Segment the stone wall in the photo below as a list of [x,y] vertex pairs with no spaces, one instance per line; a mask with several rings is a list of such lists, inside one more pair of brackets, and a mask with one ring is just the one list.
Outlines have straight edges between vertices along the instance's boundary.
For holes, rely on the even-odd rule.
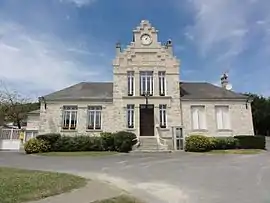
[[[246,101],[182,101],[183,118],[184,134],[186,136],[192,134],[202,134],[212,136],[224,136],[245,135],[254,135],[252,116],[250,103],[246,110]],[[206,113],[206,120],[207,130],[205,131],[192,130],[191,109],[191,105],[204,105]],[[217,128],[216,116],[215,111],[215,105],[225,105],[229,106],[229,110],[231,127],[231,131],[219,131]]]

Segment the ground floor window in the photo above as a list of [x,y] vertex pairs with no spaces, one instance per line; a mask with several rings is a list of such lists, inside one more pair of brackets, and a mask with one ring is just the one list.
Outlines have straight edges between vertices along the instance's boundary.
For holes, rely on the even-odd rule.
[[130,128],[134,128],[134,105],[127,105],[127,127]]
[[205,130],[206,128],[206,119],[205,110],[205,106],[192,106],[191,109],[192,126],[192,129],[197,130]]
[[65,130],[75,130],[77,126],[77,106],[64,106],[63,109],[63,115],[62,128]]
[[101,129],[101,115],[102,107],[100,106],[89,106],[88,109],[88,120],[87,129],[93,130],[97,130]]
[[160,120],[160,127],[162,128],[166,128],[167,126],[167,106],[165,105],[159,105]]
[[227,130],[231,129],[230,121],[229,108],[228,106],[217,106],[215,107],[216,113],[217,129],[222,130]]

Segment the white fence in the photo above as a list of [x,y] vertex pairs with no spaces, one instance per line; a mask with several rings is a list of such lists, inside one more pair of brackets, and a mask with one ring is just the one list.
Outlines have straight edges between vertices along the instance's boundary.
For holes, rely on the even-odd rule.
[[20,138],[20,134],[21,130],[19,129],[3,129],[1,130],[0,128],[0,140],[19,140]]

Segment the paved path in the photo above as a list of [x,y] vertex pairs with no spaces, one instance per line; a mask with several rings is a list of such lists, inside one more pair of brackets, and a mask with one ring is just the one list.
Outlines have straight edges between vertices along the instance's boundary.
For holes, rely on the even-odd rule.
[[184,153],[160,154],[132,154],[101,157],[71,157],[67,158],[61,157],[28,156],[17,153],[6,153],[2,152],[0,155],[0,165],[23,168],[67,172],[87,177],[110,182],[144,200],[150,203],[225,203],[229,202],[254,203],[270,203],[270,153],[268,152],[256,155],[213,155]]

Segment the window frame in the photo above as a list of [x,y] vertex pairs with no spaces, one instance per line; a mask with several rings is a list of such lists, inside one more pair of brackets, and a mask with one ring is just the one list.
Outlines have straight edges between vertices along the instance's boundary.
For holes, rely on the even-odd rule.
[[[100,105],[89,105],[87,109],[87,130],[102,130],[102,106]],[[99,113],[99,125],[97,125],[97,113]],[[91,121],[93,115],[93,127],[91,124],[92,122]]]
[[[229,105],[217,105],[215,106],[215,110],[216,126],[217,130],[231,130],[231,124],[230,109]],[[218,123],[219,121],[218,116],[217,112],[218,114],[218,109],[221,109],[221,115],[222,119],[221,123],[222,127],[220,129],[219,127],[219,123]],[[225,126],[226,124],[226,118],[224,118],[224,109],[226,109],[227,113],[227,125],[229,126]]]
[[[207,124],[206,109],[205,105],[192,105],[191,108],[191,124],[192,130],[207,130]],[[194,110],[197,110],[197,117],[196,119],[197,125],[195,125],[193,117],[194,115]],[[198,126],[197,128],[195,127]],[[201,111],[202,110],[204,111]]]
[[159,95],[161,96],[165,96],[166,94],[166,71],[159,71],[158,73],[159,89]]
[[159,124],[160,128],[166,128],[168,127],[167,118],[167,105],[165,104],[160,104],[159,107]]
[[135,119],[135,105],[133,104],[128,104],[127,107],[127,118],[126,120],[127,124],[127,128],[130,129],[134,129],[135,127],[135,123],[134,125]]
[[128,88],[127,87],[128,94],[127,92],[128,96],[134,96],[135,90],[135,82],[134,71],[127,71],[127,80],[128,86],[127,84]]
[[[144,93],[149,93],[149,96],[153,96],[154,92],[154,72],[152,71],[140,71],[140,95],[143,96],[146,94]],[[148,90],[148,86],[149,84],[149,88]]]
[[[65,105],[63,106],[62,115],[62,129],[65,130],[76,130],[78,121],[78,106],[73,105],[67,106],[69,105]],[[73,125],[72,126],[72,121],[74,121]]]

